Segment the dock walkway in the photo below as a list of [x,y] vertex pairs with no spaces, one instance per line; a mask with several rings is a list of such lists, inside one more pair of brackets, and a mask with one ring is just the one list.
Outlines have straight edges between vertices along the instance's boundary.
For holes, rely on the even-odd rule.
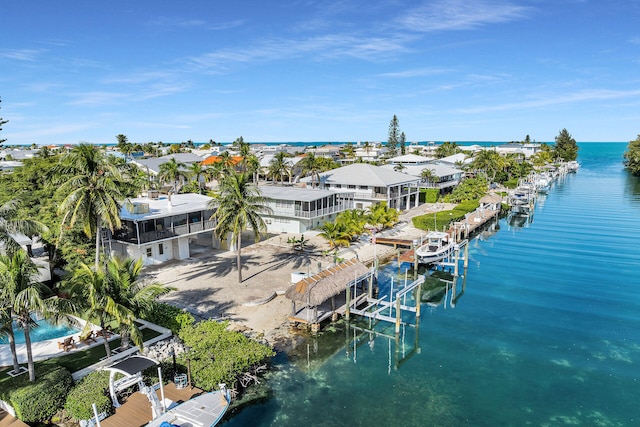
[[7,412],[3,410],[0,410],[0,427],[29,427],[28,425],[23,422],[12,416]]
[[[152,419],[152,414],[151,405],[147,397],[138,391],[129,396],[125,402],[120,407],[116,408],[116,413],[100,422],[102,427],[120,427],[124,426],[137,427],[142,427],[147,425]],[[181,389],[177,389],[174,383],[168,383],[164,388],[164,394],[166,398],[178,403],[182,403],[203,392],[201,389],[188,387]],[[157,390],[158,397],[160,400],[160,391]]]

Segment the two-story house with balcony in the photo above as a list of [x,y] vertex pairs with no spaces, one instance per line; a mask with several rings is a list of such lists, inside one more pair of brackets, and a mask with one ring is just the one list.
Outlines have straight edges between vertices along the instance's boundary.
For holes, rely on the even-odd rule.
[[334,191],[319,189],[301,188],[278,186],[261,186],[260,190],[263,197],[267,199],[267,204],[271,211],[261,215],[267,226],[267,231],[271,233],[303,233],[311,229],[319,227],[325,222],[334,220],[339,213],[347,210],[354,209],[354,193],[348,190],[340,191]]
[[107,247],[110,251],[136,259],[142,258],[145,265],[156,264],[172,259],[187,259],[190,255],[190,242],[201,237],[206,233],[206,242],[210,245],[215,222],[210,219],[214,211],[207,206],[212,199],[208,196],[190,193],[161,196],[151,190],[149,196],[130,199],[121,208],[120,217],[123,227],[112,234],[108,231],[103,231]]
[[[369,164],[363,163],[357,163],[320,173],[320,188],[336,191],[352,191],[354,195],[354,209],[365,209],[375,203],[386,202],[389,207],[403,211],[417,206],[419,201],[419,189],[420,178]],[[312,181],[311,177],[306,177],[300,180],[310,186]]]

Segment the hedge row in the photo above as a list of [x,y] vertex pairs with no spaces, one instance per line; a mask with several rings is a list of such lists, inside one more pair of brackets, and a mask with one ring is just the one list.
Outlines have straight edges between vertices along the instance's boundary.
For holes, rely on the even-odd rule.
[[110,371],[96,371],[89,374],[73,387],[67,396],[64,407],[70,416],[76,420],[87,420],[94,416],[91,404],[96,404],[99,413],[103,412],[112,413],[112,403],[108,395]]
[[50,365],[43,369],[36,371],[36,382],[28,382],[28,377],[25,373],[16,381],[15,388],[7,389],[2,395],[2,400],[8,401],[15,410],[17,418],[28,423],[49,420],[63,407],[65,399],[74,382],[69,371],[61,366]]

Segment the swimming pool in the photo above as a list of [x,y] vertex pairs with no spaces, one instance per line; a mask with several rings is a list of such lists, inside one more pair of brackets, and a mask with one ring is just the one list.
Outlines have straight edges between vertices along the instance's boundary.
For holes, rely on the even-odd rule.
[[[32,342],[44,341],[58,338],[80,332],[78,328],[66,325],[54,325],[50,323],[45,319],[35,321],[39,325],[30,329],[30,337]],[[15,344],[24,344],[25,342],[23,330],[14,324],[14,328]],[[8,344],[9,342],[7,337],[3,336],[0,339],[0,344]]]

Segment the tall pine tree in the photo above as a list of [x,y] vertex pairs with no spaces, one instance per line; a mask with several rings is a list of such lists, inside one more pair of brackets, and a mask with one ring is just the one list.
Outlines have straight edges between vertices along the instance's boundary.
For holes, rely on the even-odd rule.
[[389,151],[389,156],[395,156],[398,144],[399,144],[400,136],[399,122],[397,117],[395,114],[389,124],[389,129],[387,143],[387,147]]
[[[1,116],[0,119],[0,131],[2,131],[2,125],[7,123],[8,121],[9,120],[4,120]],[[7,139],[0,138],[0,147],[6,140]],[[0,101],[1,103],[1,98]]]
[[554,157],[563,159],[565,161],[573,161],[577,159],[578,153],[578,147],[576,141],[566,129],[562,129],[559,135],[555,138],[555,142]]

